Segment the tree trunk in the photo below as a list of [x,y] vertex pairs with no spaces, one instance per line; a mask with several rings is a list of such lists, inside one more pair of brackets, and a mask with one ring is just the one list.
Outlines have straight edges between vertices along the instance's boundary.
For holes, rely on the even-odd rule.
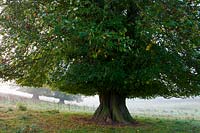
[[95,112],[93,116],[93,120],[97,121],[98,122],[102,122],[112,124],[114,123],[129,124],[133,122],[133,120],[126,106],[125,101],[125,96],[118,94],[114,92],[106,92],[99,94],[100,105],[99,106]]
[[39,95],[37,94],[33,94],[32,99],[37,100],[39,100]]
[[62,97],[59,101],[59,104],[65,104],[64,101],[66,99],[62,99]]

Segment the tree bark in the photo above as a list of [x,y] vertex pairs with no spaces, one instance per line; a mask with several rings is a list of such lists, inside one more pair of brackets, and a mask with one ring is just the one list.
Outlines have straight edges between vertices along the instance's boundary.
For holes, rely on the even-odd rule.
[[32,99],[37,100],[39,100],[39,95],[37,94],[33,94]]
[[61,99],[63,98],[59,99],[59,104],[65,104],[64,101],[66,99]]
[[111,124],[116,123],[129,124],[133,122],[133,119],[130,114],[126,106],[125,101],[125,96],[118,94],[114,92],[104,92],[99,94],[100,105],[99,106],[95,112],[93,116],[93,120],[94,120],[98,122],[102,122]]

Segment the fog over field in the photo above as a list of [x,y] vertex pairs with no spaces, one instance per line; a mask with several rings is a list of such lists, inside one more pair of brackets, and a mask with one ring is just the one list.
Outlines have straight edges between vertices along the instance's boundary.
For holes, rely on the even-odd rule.
[[[165,99],[161,97],[157,97],[159,98],[151,99],[137,99],[139,98],[133,99],[127,99],[127,105],[130,110],[133,110],[137,108],[143,109],[141,108],[147,108],[151,109],[156,108],[166,108],[169,106],[181,106],[186,107],[186,106],[190,107],[194,105],[194,104],[199,106],[197,107],[200,107],[200,97],[188,98],[184,99],[178,98]],[[17,91],[20,87],[12,83],[0,83],[0,93],[10,94],[17,95],[29,98],[30,98],[34,95],[28,93]],[[65,101],[66,104],[75,104],[83,106],[90,106],[97,107],[99,104],[99,100],[97,95],[93,96],[91,96],[87,97],[82,95],[83,101],[78,103],[79,102],[73,101],[75,102],[69,101]],[[55,98],[50,97],[40,96],[40,100],[55,102],[58,102],[59,100]]]
[[[185,119],[200,120],[200,97],[182,99],[178,98],[165,99],[161,97],[157,97],[159,98],[144,100],[146,99],[137,99],[139,98],[133,99],[127,99],[126,102],[128,108],[130,112],[133,116],[139,116],[150,117],[159,118],[163,117],[164,118],[181,119]],[[90,111],[94,112],[99,105],[99,99],[97,95],[93,96],[85,97],[87,96],[80,96],[82,97],[82,101],[81,102],[73,101],[66,101],[65,99],[65,104],[68,105],[77,105],[81,107],[90,107],[93,109]],[[17,95],[31,99],[33,95],[28,93],[18,91],[19,88],[20,90],[20,87],[12,83],[2,83],[1,81],[0,86],[0,93],[1,95],[8,94]],[[53,98],[54,97],[39,96],[40,101],[47,101],[57,103],[59,102],[59,99]]]

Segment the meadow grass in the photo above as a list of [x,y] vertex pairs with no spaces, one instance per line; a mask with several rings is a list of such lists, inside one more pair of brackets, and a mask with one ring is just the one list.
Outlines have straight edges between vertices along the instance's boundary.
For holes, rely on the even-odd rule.
[[[63,133],[73,132],[78,133],[113,133],[135,133],[142,132],[162,133],[200,133],[200,120],[199,109],[185,113],[184,112],[170,111],[166,111],[146,110],[146,112],[141,110],[137,110],[132,114],[134,119],[136,120],[137,124],[129,126],[111,125],[99,125],[91,121],[91,118],[95,108],[86,107],[82,107],[74,105],[68,105],[51,103],[39,101],[34,101],[30,99],[17,99],[7,98],[0,100],[0,133]],[[196,117],[191,117],[190,112],[192,113]],[[166,113],[168,115],[162,115]]]
[[70,112],[59,112],[58,110],[54,110],[38,111],[29,109],[25,110],[20,110],[14,107],[3,107],[1,104],[0,113],[0,132],[3,133],[41,133],[49,133],[53,132],[60,133],[77,132],[83,133],[88,132],[95,133],[93,132],[100,133],[129,133],[142,132],[165,133],[200,133],[200,120],[174,119],[161,118],[145,117],[138,116],[134,118],[138,124],[129,126],[125,126],[115,125],[116,126],[108,125],[99,125],[89,121],[92,116],[92,113]]

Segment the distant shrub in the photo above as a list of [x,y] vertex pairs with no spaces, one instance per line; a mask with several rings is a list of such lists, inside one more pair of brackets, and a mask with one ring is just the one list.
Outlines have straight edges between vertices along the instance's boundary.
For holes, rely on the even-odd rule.
[[22,115],[17,118],[20,120],[28,120],[29,118],[30,117],[26,115]]
[[7,112],[10,112],[14,110],[12,108],[8,108]]
[[23,127],[21,127],[15,132],[18,133],[37,133],[42,131],[40,128],[35,125],[27,125]]
[[47,112],[50,114],[55,114],[59,113],[59,110],[48,110]]
[[26,111],[27,109],[26,105],[19,103],[17,105],[18,110],[22,111]]

